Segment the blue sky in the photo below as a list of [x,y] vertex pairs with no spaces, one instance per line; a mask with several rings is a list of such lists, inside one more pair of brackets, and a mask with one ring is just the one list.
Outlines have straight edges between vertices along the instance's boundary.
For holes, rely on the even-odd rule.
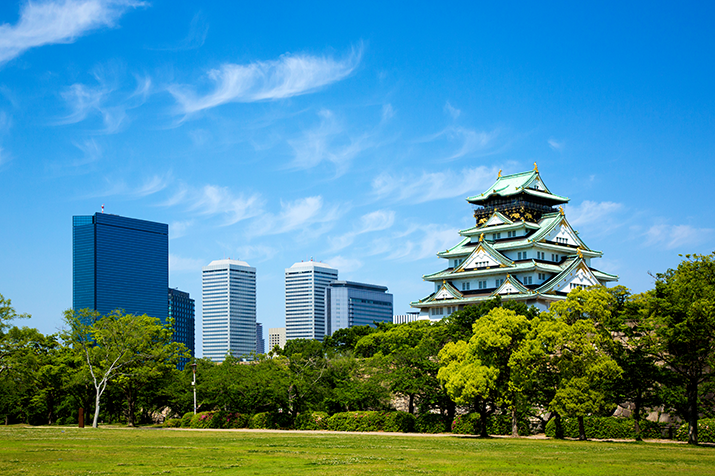
[[101,211],[170,224],[170,285],[190,292],[200,312],[200,268],[212,260],[230,257],[248,261],[258,272],[258,319],[266,328],[284,325],[283,271],[295,262],[312,258],[337,266],[341,278],[387,285],[395,297],[395,312],[402,313],[432,290],[420,277],[443,266],[434,253],[458,242],[457,230],[474,224],[465,196],[483,191],[498,174],[531,170],[535,161],[552,192],[570,197],[567,217],[590,247],[605,252],[595,266],[620,276],[620,283],[640,292],[652,287],[652,274],[677,265],[683,253],[708,253],[715,249],[712,192],[715,120],[713,7],[708,3],[606,3],[595,5],[471,2],[450,4],[407,2],[312,3],[139,1],[70,0],[0,3],[0,291],[19,311],[33,314],[28,324],[50,333],[60,328],[62,311],[71,306],[71,217]]

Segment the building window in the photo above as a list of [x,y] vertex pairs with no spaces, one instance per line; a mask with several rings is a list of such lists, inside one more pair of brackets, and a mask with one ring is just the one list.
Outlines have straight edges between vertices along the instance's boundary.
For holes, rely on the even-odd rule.
[[470,282],[462,282],[462,291],[466,291],[470,290]]
[[551,254],[551,260],[554,262],[558,262],[559,260],[559,255],[557,254]]
[[532,276],[526,276],[524,277],[523,278],[523,284],[527,285],[531,285],[532,283]]
[[501,286],[504,282],[504,279],[497,279],[495,280],[496,286],[497,287]]
[[487,287],[487,281],[485,280],[483,281],[478,281],[478,288],[481,289],[486,289]]
[[544,273],[538,273],[538,279],[544,281],[546,278],[546,274]]
[[516,236],[516,231],[508,231],[507,233],[507,237],[510,238],[512,238]]
[[543,252],[537,251],[537,260],[545,260],[545,253]]
[[570,289],[572,290],[576,288],[585,289],[587,286],[583,284],[575,283],[570,283]]
[[496,240],[500,239],[500,233],[496,233],[492,234],[492,240]]
[[556,237],[556,242],[562,244],[568,244],[568,242],[567,238],[560,237]]
[[518,252],[518,260],[527,259],[527,252],[525,251],[523,252]]
[[475,267],[479,268],[488,267],[489,263],[486,261],[475,262]]

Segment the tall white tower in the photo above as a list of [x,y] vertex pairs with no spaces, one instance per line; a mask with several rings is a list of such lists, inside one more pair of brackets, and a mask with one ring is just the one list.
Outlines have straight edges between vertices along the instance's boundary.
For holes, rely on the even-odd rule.
[[223,362],[227,352],[236,357],[248,356],[256,350],[256,268],[249,266],[246,262],[227,259],[213,261],[202,269],[202,289],[203,355],[215,362]]
[[310,261],[296,263],[289,268],[285,269],[285,304],[286,340],[301,338],[323,340],[326,333],[325,312],[325,288],[338,278],[338,270],[322,263]]

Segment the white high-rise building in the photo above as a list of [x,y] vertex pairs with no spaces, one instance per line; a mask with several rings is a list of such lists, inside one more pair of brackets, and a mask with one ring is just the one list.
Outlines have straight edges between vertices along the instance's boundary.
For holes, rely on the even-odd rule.
[[312,261],[296,263],[289,268],[285,269],[285,302],[286,340],[299,338],[314,339],[322,341],[326,333],[325,310],[325,288],[338,278],[338,270],[322,263]]
[[272,351],[277,344],[282,350],[285,346],[286,342],[286,330],[284,326],[280,328],[269,328],[269,346],[268,351]]
[[256,350],[256,268],[250,266],[244,261],[225,259],[213,261],[202,269],[202,291],[203,355],[215,362],[223,362],[227,352],[236,357],[247,357]]

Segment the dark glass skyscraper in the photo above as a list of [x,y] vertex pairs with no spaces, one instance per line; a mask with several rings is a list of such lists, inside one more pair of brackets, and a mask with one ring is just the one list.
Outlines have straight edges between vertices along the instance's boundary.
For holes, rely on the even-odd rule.
[[[195,301],[191,299],[189,293],[176,289],[168,288],[168,316],[174,320],[173,326],[174,330],[173,339],[176,342],[183,343],[190,351],[192,356],[195,356]],[[179,363],[178,368],[182,371],[189,359],[182,358]]]
[[393,318],[393,294],[387,293],[388,287],[347,281],[334,281],[325,288],[325,300],[327,336],[339,329],[366,325],[375,326],[374,322],[381,323],[391,323]]
[[168,314],[167,298],[168,280],[168,225],[154,222],[101,213],[90,216],[73,216],[73,309],[78,310],[86,308],[98,310],[103,316],[116,309],[122,309],[127,313],[140,315],[145,314],[166,321]]

